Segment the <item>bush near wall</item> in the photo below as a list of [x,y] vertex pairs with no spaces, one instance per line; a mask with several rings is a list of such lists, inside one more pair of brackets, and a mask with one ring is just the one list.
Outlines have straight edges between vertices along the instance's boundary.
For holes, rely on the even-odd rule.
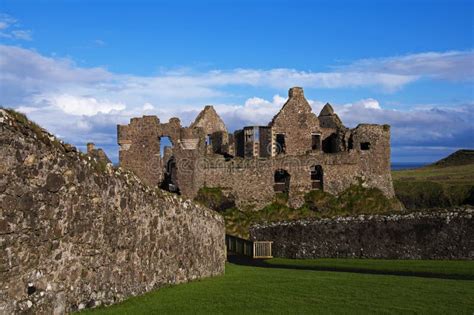
[[403,203],[406,208],[415,209],[423,208],[444,207],[463,205],[465,204],[474,205],[474,186],[461,184],[457,185],[445,185],[431,181],[394,181],[394,186],[397,198]]
[[195,201],[201,204],[218,212],[222,212],[228,209],[232,208],[236,206],[235,201],[235,197],[229,192],[224,192],[224,189],[220,187],[203,187],[199,189],[199,190],[194,200]]
[[249,229],[251,225],[263,222],[271,222],[312,218],[332,217],[365,214],[381,214],[399,212],[402,208],[400,203],[395,199],[389,199],[378,189],[364,187],[362,182],[351,186],[338,196],[319,190],[314,190],[306,193],[304,198],[305,202],[302,207],[294,209],[288,206],[288,194],[276,194],[273,201],[261,209],[256,209],[251,207],[244,209],[240,209],[234,206],[221,211],[222,207],[224,195],[221,188],[202,188],[195,200],[200,202],[213,209],[221,212],[224,217],[226,224],[226,233],[245,238],[249,238]]
[[416,169],[393,171],[392,174],[396,196],[404,205],[407,209],[414,209],[438,207],[449,207],[463,205],[474,205],[474,164],[471,157],[474,153],[471,154],[469,150],[461,150],[446,158],[432,165]]

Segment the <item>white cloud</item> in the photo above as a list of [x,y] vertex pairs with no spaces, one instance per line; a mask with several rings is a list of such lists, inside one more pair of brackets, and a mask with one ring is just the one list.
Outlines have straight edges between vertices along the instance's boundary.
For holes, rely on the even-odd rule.
[[94,45],[99,46],[105,46],[106,44],[106,42],[102,40],[98,39],[95,39],[93,42]]
[[32,33],[30,30],[20,29],[18,27],[16,19],[6,14],[0,13],[0,37],[16,40],[26,40],[28,41],[32,40]]
[[144,104],[142,109],[144,110],[142,111],[150,111],[155,109],[153,105],[147,102],[147,103]]
[[350,71],[371,71],[379,73],[390,73],[395,75],[410,76],[419,76],[430,77],[439,79],[458,80],[474,80],[474,50],[468,51],[429,52],[384,58],[365,59],[357,61],[349,66],[344,66],[338,69],[344,69]]
[[[432,76],[443,69],[443,77],[460,77],[459,67],[472,59],[472,52],[436,54],[431,53],[377,60],[368,59],[356,62],[351,66],[331,72],[311,72],[292,69],[272,69],[268,70],[248,69],[219,70],[197,73],[183,68],[179,71],[167,72],[154,76],[146,76],[124,75],[112,73],[102,67],[86,68],[77,66],[71,59],[48,57],[31,50],[13,46],[0,45],[0,91],[3,95],[1,101],[5,103],[31,106],[31,99],[38,94],[68,94],[79,98],[91,96],[97,99],[106,99],[113,103],[123,103],[132,106],[148,103],[155,104],[155,108],[175,107],[178,102],[181,107],[207,100],[227,101],[229,94],[225,89],[232,86],[246,86],[279,89],[286,89],[292,86],[302,86],[306,88],[342,88],[373,87],[389,91],[393,91],[426,76]],[[424,65],[408,72],[408,63],[421,60],[425,60]],[[467,68],[465,78],[469,80],[473,67]],[[457,63],[453,60],[462,60]],[[449,75],[450,68],[453,72]]]
[[356,102],[352,104],[346,104],[345,107],[357,108],[374,109],[381,109],[379,102],[379,101],[376,100],[372,98],[366,98],[368,99],[363,99]]
[[235,105],[219,104],[215,106],[216,110],[222,117],[230,130],[240,128],[244,125],[266,125],[279,110],[286,101],[288,99],[277,94],[273,96],[272,100],[270,101],[257,97],[253,97],[246,100],[243,105]]
[[29,30],[13,30],[11,33],[14,38],[23,40],[30,41],[32,40],[32,32]]
[[[474,132],[474,126],[471,121],[474,121],[474,103],[470,102],[453,107],[440,105],[436,106],[424,106],[410,110],[403,110],[387,109],[380,106],[378,101],[371,99],[371,101],[363,100],[355,102],[351,104],[335,105],[335,110],[347,126],[354,127],[360,123],[365,123],[388,124],[392,126],[392,144],[395,146],[407,146],[411,145],[419,147],[447,146],[456,147],[462,146],[467,147],[472,147],[473,145],[471,137]],[[378,103],[378,107],[372,105]]]
[[18,21],[9,15],[2,13],[0,13],[0,30],[4,30],[7,29],[13,25]]
[[3,30],[8,28],[9,26],[9,24],[5,21],[0,21],[0,30]]
[[[341,88],[372,87],[393,91],[421,78],[472,80],[472,69],[460,69],[472,61],[473,52],[430,53],[391,58],[362,60],[344,68],[338,68],[332,72],[313,72],[290,69],[238,69],[197,73],[186,68],[153,76],[143,76],[115,74],[102,67],[87,68],[79,66],[69,59],[44,56],[35,51],[12,46],[0,45],[0,104],[17,108],[53,132],[64,136],[66,140],[79,145],[91,140],[106,148],[112,157],[116,154],[116,124],[127,123],[130,118],[144,114],[157,114],[163,122],[174,116],[180,117],[184,125],[189,124],[205,104],[215,104],[216,109],[231,130],[247,125],[266,125],[286,101],[286,97],[276,94],[270,100],[259,97],[251,97],[242,102],[242,95],[233,95],[231,87],[245,86],[286,91],[289,87],[298,85],[307,88]],[[474,111],[472,103],[456,107],[430,106],[409,111],[398,111],[384,108],[377,99],[367,98],[347,104],[334,104],[336,111],[349,127],[361,122],[376,123],[388,123],[392,125],[392,138],[395,145],[405,144],[414,146],[467,145],[468,133],[473,131]],[[324,103],[318,100],[308,100],[318,114]]]
[[72,115],[79,115],[92,116],[101,113],[107,114],[114,110],[119,111],[124,110],[126,106],[122,103],[116,103],[105,99],[99,100],[93,97],[76,96],[65,94],[59,95],[41,95],[37,96],[37,102],[42,103],[46,103],[62,110],[64,113]]

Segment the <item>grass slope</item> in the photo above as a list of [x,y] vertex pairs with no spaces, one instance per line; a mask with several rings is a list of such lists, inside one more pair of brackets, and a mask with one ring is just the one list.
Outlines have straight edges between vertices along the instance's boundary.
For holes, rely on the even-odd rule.
[[[86,314],[177,314],[188,313],[211,314],[309,313],[389,313],[472,314],[474,307],[474,280],[452,280],[399,276],[377,275],[342,272],[332,272],[251,267],[227,264],[225,276],[215,277],[153,291],[140,297],[131,298],[120,304],[109,307],[85,311]],[[447,261],[439,263],[438,269],[442,269],[443,265],[458,271]],[[391,261],[386,267],[391,269],[393,264]],[[384,268],[384,261],[379,261],[382,265],[378,268]],[[407,266],[414,262],[406,262]],[[373,262],[367,262],[369,266]]]
[[449,166],[439,166],[435,164],[429,166],[416,169],[393,171],[392,176],[394,182],[394,186],[397,198],[408,208],[425,208],[453,206],[468,204],[474,205],[474,164],[469,164]]
[[474,150],[471,150],[466,149],[462,150],[459,150],[455,152],[447,157],[440,160],[434,163],[433,165],[442,167],[449,166],[453,166],[470,164],[474,164]]

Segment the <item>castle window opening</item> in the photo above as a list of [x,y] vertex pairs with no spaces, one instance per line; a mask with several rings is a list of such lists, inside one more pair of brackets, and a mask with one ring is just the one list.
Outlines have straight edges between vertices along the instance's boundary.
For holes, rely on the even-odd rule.
[[317,151],[321,150],[321,135],[319,134],[312,134],[312,150]]
[[246,143],[248,143],[252,142],[253,138],[253,133],[251,129],[246,129],[245,132],[245,139]]
[[169,137],[165,136],[161,137],[160,138],[160,156],[163,158],[165,155],[167,149],[172,148],[172,143]]
[[275,171],[274,176],[274,191],[277,193],[288,193],[289,191],[290,179],[290,175],[286,170],[280,169]]
[[276,151],[277,155],[279,154],[283,154],[286,152],[285,135],[280,133],[281,134],[276,134]]
[[310,175],[311,179],[312,189],[323,189],[323,170],[321,166],[319,165],[312,165],[310,169]]
[[259,128],[260,127],[256,126],[253,128],[254,142],[259,142],[260,137],[259,132]]
[[323,152],[328,153],[336,153],[337,151],[337,135],[334,133],[332,134],[322,141],[322,148]]
[[369,150],[370,148],[370,142],[361,142],[360,145],[361,150]]
[[353,150],[353,139],[352,135],[351,135],[348,141],[348,148],[349,150]]
[[212,145],[212,138],[210,134],[209,133],[206,137],[206,145],[208,146]]
[[160,188],[161,188],[170,192],[180,194],[179,188],[177,182],[177,168],[176,161],[174,157],[175,156],[171,156],[166,164],[166,166],[162,183],[160,184]]

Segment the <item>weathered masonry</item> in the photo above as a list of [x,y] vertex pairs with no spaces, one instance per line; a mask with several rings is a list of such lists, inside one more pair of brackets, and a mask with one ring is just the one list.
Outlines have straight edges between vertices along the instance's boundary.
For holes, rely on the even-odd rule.
[[130,172],[99,163],[102,154],[89,145],[89,155],[80,154],[72,145],[64,145],[47,132],[9,112],[0,108],[0,314],[62,314],[100,305],[108,305],[160,287],[224,273],[225,261],[225,230],[223,218],[216,212],[185,200],[180,196],[144,185]]
[[278,222],[256,225],[250,228],[251,241],[255,241],[273,239],[272,250],[275,257],[304,259],[315,258],[374,258],[397,259],[474,259],[474,208],[459,208],[457,209],[441,210],[425,213],[420,213],[384,215],[362,215],[355,217],[345,217],[303,220],[287,222]]
[[[304,95],[302,87],[290,88],[288,100],[267,126],[247,126],[230,134],[224,123],[212,106],[206,106],[189,127],[182,127],[179,118],[173,118],[162,124],[157,116],[145,116],[131,119],[130,124],[118,126],[118,142],[120,146],[120,166],[132,171],[146,183],[180,193],[187,197],[193,198],[201,186],[227,188],[236,198],[238,204],[263,204],[271,200],[276,193],[285,192],[289,194],[290,204],[294,206],[301,204],[303,194],[313,189],[321,189],[336,195],[355,182],[362,180],[366,186],[379,188],[388,198],[394,195],[390,171],[390,125],[361,124],[353,129],[346,128],[330,104],[326,104],[318,116],[314,114]],[[160,143],[163,137],[168,137],[172,145],[160,152]]]

